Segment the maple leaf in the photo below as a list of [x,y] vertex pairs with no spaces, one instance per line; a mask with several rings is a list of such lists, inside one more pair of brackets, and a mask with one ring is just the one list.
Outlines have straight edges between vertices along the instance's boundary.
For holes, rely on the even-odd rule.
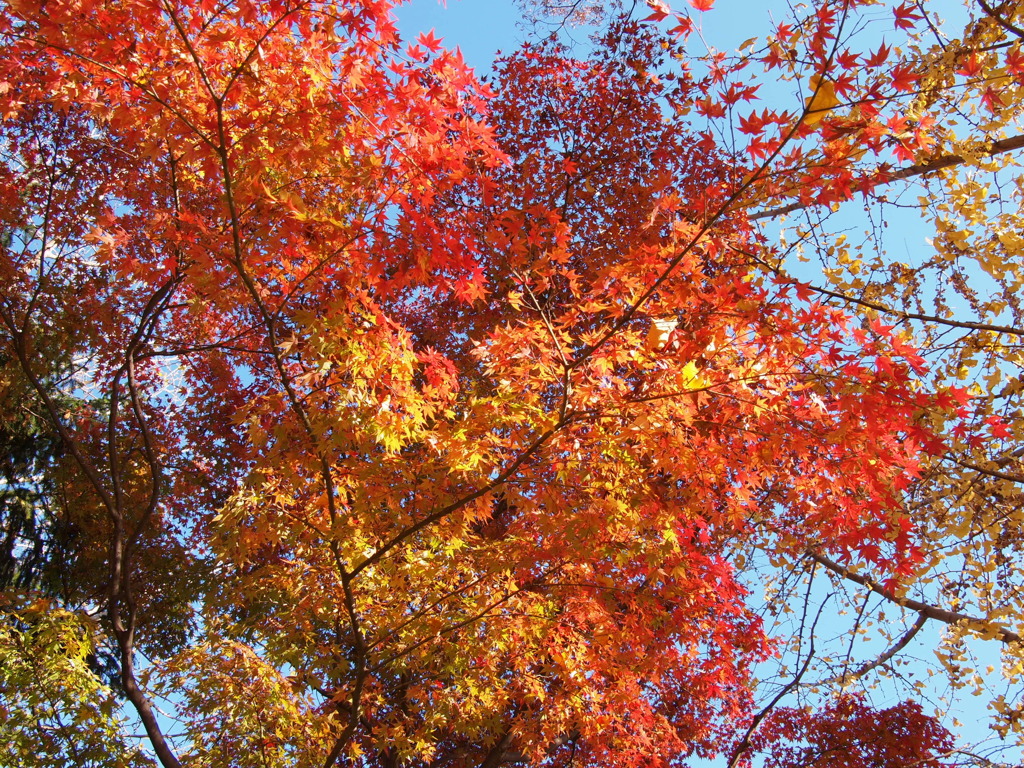
[[862,58],[864,66],[871,68],[880,66],[886,62],[891,52],[891,48],[885,44],[883,42],[876,51]]
[[744,133],[755,135],[762,133],[767,122],[763,115],[759,116],[755,111],[748,116],[739,115],[739,130]]
[[672,12],[670,7],[662,0],[645,0],[647,4],[654,12],[643,20],[648,21],[653,21],[658,22],[668,17]]
[[1019,78],[1022,75],[1024,75],[1024,51],[1019,47],[1015,46],[1006,51],[1005,61],[1008,72]]
[[908,0],[892,10],[895,18],[894,27],[898,29],[912,29],[917,21],[921,21],[924,17],[917,9],[916,4]]
[[981,57],[976,55],[964,57],[956,73],[971,79],[975,79],[979,77],[983,70]]
[[985,89],[981,97],[981,102],[988,110],[994,114],[998,113],[1004,105],[1001,89],[990,87]]
[[910,65],[902,64],[894,67],[891,71],[891,79],[893,87],[900,92],[908,92],[914,89],[919,78]]
[[442,39],[435,37],[433,29],[426,33],[421,33],[417,38],[418,43],[434,54],[438,53],[441,49]]
[[471,278],[462,278],[457,281],[454,290],[456,297],[468,304],[474,304],[475,302],[484,300],[488,293],[487,288],[486,279],[481,270],[477,270]]

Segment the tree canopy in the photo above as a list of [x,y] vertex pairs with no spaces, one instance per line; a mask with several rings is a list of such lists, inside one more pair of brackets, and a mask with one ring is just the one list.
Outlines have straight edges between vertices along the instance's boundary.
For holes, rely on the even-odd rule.
[[[1024,734],[1021,338],[1024,334],[1021,177],[1024,3],[972,0],[952,28],[926,0],[813,0],[729,52],[701,36],[704,15],[737,12],[735,3],[535,6],[531,14],[564,22],[501,59],[485,80],[431,32],[402,41],[388,0],[13,0],[0,9],[0,439],[5,451],[0,506],[0,757],[13,765],[308,766],[643,766],[720,764],[783,767],[1009,765]],[[959,733],[933,697],[940,688],[987,695],[993,733]],[[910,251],[891,231],[909,220],[932,233]],[[563,24],[586,22],[591,42],[574,45]],[[1001,669],[985,671],[972,653],[1002,652]],[[938,656],[911,660],[928,643]]]

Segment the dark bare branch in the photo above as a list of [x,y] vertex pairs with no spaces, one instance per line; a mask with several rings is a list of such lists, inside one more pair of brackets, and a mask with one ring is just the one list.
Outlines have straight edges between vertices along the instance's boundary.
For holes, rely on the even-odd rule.
[[839,564],[820,553],[809,550],[806,554],[813,560],[839,576],[865,587],[876,594],[897,605],[916,611],[923,616],[951,625],[965,625],[977,633],[988,633],[1003,643],[1021,642],[1021,636],[1015,632],[992,623],[986,619],[975,617],[949,610],[907,597],[898,595],[883,586],[876,580]]

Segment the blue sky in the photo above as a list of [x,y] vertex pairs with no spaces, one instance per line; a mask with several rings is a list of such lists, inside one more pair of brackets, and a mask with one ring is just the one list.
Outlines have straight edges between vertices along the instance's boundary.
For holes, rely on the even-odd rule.
[[[508,54],[532,35],[522,22],[523,14],[513,0],[452,0],[446,3],[435,0],[412,0],[396,10],[404,37],[411,40],[419,33],[434,29],[438,37],[444,38],[445,47],[460,48],[467,63],[474,67],[479,75],[486,74],[499,50]],[[719,0],[717,7],[711,12],[703,14],[691,13],[702,27],[703,39],[720,49],[730,49],[746,39],[765,32],[773,15],[771,6],[778,6],[785,15],[786,4],[781,2],[760,2],[756,0]],[[673,7],[688,8],[684,0],[675,0]],[[700,37],[695,37],[692,44],[700,45]],[[586,33],[577,30],[575,34],[582,38]]]
[[484,75],[489,70],[498,50],[510,52],[528,37],[526,32],[518,26],[522,14],[510,0],[457,0],[444,4],[436,0],[414,0],[396,10],[404,38],[411,40],[419,33],[434,29],[437,36],[443,38],[446,47],[460,49],[467,63],[474,67],[479,75]]

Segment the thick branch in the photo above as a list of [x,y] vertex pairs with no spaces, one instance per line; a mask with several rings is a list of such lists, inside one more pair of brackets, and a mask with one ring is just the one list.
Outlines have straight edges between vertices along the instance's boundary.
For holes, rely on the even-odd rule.
[[984,0],[978,0],[979,4],[987,16],[996,22],[1000,26],[1007,31],[1020,38],[1024,38],[1024,30],[1009,21],[996,9],[991,6]]
[[[877,184],[886,184],[897,181],[930,174],[944,169],[962,164],[967,161],[963,155],[948,154],[933,158],[925,162],[905,167],[893,172],[878,170]],[[754,213],[748,218],[752,221],[779,217],[800,210],[821,205],[817,203],[794,202],[790,204]],[[984,154],[989,157],[1024,148],[1024,135],[1018,135],[1010,138],[994,141],[984,150]]]
[[[511,738],[511,729],[507,729],[502,736],[485,756],[483,760],[480,764],[479,768],[498,768],[503,764],[510,761],[507,758],[508,748]],[[520,757],[516,753],[514,757]]]
[[[284,364],[274,315],[264,301],[255,282],[246,269],[242,242],[240,217],[235,199],[235,184],[231,166],[225,114],[225,103],[222,97],[213,99],[216,108],[218,145],[216,149],[220,162],[223,179],[223,189],[228,210],[233,253],[231,261],[245,288],[257,309],[267,331],[269,347],[277,373],[290,405],[297,416],[319,461],[331,525],[337,520],[336,489],[330,462]],[[350,720],[333,746],[324,764],[325,768],[333,766],[350,740],[358,725],[361,695],[366,676],[366,643],[356,609],[352,584],[359,570],[349,571],[342,558],[337,540],[332,538],[329,545],[344,592],[357,671],[352,695]]]
[[158,759],[164,768],[181,768],[181,764],[173,753],[161,730],[151,703],[136,682],[132,659],[133,651],[130,640],[121,638],[119,633],[118,641],[123,658],[121,680],[127,696],[134,706],[144,726],[148,738]]
[[1024,476],[1017,474],[1011,474],[992,469],[988,469],[969,462],[958,459],[951,455],[947,455],[945,458],[962,467],[990,477],[1020,484],[1024,484]]
[[[819,553],[810,550],[806,553],[811,559],[844,578],[865,587],[876,594],[895,604],[911,609],[928,618],[952,625],[964,623],[972,626],[975,631],[981,631],[978,627],[988,625],[987,620],[948,610],[907,597],[900,597],[883,587],[870,577],[854,572]],[[1004,643],[1021,642],[1021,636],[1010,630],[997,626],[990,626],[988,631],[992,632],[995,638]]]
[[[121,666],[121,683],[142,722],[158,759],[165,768],[180,768],[180,764],[163,734],[150,702],[138,685],[134,672],[134,635],[135,623],[134,606],[130,605],[127,626],[123,621],[121,611],[122,592],[130,585],[125,544],[123,505],[118,479],[120,470],[115,446],[116,442],[115,415],[111,416],[109,433],[113,495],[103,482],[100,471],[90,460],[61,417],[55,401],[40,377],[33,371],[26,330],[19,331],[12,316],[0,307],[0,321],[7,327],[12,347],[21,369],[47,410],[51,423],[98,495],[112,520],[110,571],[107,600],[110,620],[117,640]],[[128,345],[126,356],[128,365],[163,303],[177,283],[172,279],[152,296],[143,311],[139,326]],[[115,408],[119,373],[111,388],[112,414]],[[145,431],[145,423],[139,410],[139,419]],[[154,487],[154,494],[158,494],[160,488]],[[155,507],[155,495],[151,503]]]

